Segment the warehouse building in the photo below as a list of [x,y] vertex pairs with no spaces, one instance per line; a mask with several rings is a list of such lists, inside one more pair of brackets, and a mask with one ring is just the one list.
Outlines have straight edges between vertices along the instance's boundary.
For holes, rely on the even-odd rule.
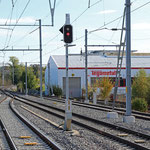
[[[113,80],[111,81],[115,81],[117,64],[117,56],[94,56],[90,55],[92,56],[88,56],[88,82],[89,82],[91,86],[96,80],[96,79],[100,79],[104,77],[108,76]],[[65,83],[66,70],[65,65],[66,67],[66,57],[63,55],[52,55],[54,56],[50,56],[45,72],[45,94],[48,94],[48,84],[49,84],[51,88],[53,85],[57,85],[63,89],[63,93],[65,96],[65,87],[66,81]],[[82,88],[85,88],[85,57],[83,56],[77,55],[79,56],[69,56],[69,74],[68,72],[69,78],[69,96],[72,97],[81,97],[82,93]],[[131,74],[132,80],[136,74],[140,69],[144,69],[148,75],[149,73],[150,75],[150,56],[132,56],[131,61]],[[119,84],[118,93],[124,93],[125,95],[126,77],[126,59],[124,56],[122,66],[120,83]]]

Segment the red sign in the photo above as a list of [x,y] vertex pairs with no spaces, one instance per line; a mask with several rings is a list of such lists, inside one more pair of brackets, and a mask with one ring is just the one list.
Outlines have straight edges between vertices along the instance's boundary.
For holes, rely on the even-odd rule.
[[92,75],[94,75],[98,77],[101,75],[108,75],[106,76],[112,75],[116,75],[116,71],[92,71]]

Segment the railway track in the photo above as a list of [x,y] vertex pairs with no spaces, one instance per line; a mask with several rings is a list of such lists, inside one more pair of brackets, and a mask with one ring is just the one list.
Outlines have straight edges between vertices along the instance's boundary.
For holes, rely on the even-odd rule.
[[[150,143],[150,136],[146,134],[141,133],[136,131],[131,130],[112,124],[104,122],[87,117],[77,114],[73,113],[73,118],[72,123],[85,128],[100,135],[106,136],[106,137],[114,140],[131,147],[132,148],[141,150],[146,150],[150,149],[150,145],[147,146],[148,143]],[[35,101],[32,101],[28,99],[28,102],[19,98],[15,97],[16,100],[21,101],[26,104],[30,106],[32,106],[45,112],[48,113],[52,114],[58,117],[63,119],[64,117],[64,110],[60,109],[50,106],[45,105],[39,102],[35,104]],[[130,136],[130,137],[127,141],[126,137],[122,137],[123,136]],[[135,142],[142,142],[145,144],[138,143],[138,144]],[[100,130],[100,128],[103,128],[103,130]],[[138,139],[136,140],[132,140],[130,139]],[[52,111],[51,111],[48,109],[52,109]],[[56,112],[57,109],[57,114]],[[95,126],[96,123],[96,128]],[[120,135],[118,134],[120,133]],[[118,136],[122,136],[120,137]]]
[[[108,106],[101,105],[97,105],[85,103],[74,101],[72,101],[72,104],[78,106],[80,106],[96,110],[104,111],[108,112],[112,111],[112,107]],[[145,113],[137,111],[134,111],[133,109],[132,114],[132,115],[139,119],[149,120],[150,122],[150,113]],[[125,113],[125,109],[123,108],[116,108],[113,110],[119,114],[124,115]],[[56,98],[48,98],[44,97],[44,99],[46,99],[57,102],[64,103],[65,103],[65,99],[60,100],[59,98],[59,100]]]
[[17,149],[8,131],[3,121],[2,120],[1,118],[0,120],[0,138],[1,136],[0,140],[1,138],[0,143],[0,148],[1,150],[5,149],[10,150],[8,149],[13,150],[17,150]]
[[[4,133],[6,136],[7,141],[10,146],[10,149],[14,150],[18,149],[24,149],[29,150],[27,149],[46,150],[50,149],[49,150],[53,149],[56,150],[60,150],[61,148],[54,142],[47,137],[43,132],[38,129],[29,121],[20,114],[15,109],[12,104],[12,100],[10,103],[10,98],[9,98],[5,100],[5,101],[1,103],[0,107],[0,111],[1,117],[3,121],[0,122],[2,127],[2,131],[6,131]],[[11,112],[13,112],[18,116],[16,116]],[[10,105],[11,111],[9,108]],[[3,147],[2,149],[4,149]]]
[[[72,100],[72,103],[73,105],[87,108],[97,110],[108,112],[112,111],[112,107],[111,106],[99,105],[101,104],[96,105],[87,103],[79,102]],[[132,111],[132,115],[139,119],[141,119],[150,121],[150,113],[146,113],[133,110]],[[43,97],[44,99],[49,100],[56,102],[65,103],[65,99],[64,98],[60,99],[54,97],[52,98]],[[123,108],[119,108],[115,107],[114,110],[116,112],[121,115],[125,115],[125,111],[127,111]],[[16,95],[16,93],[15,95],[21,98],[25,98],[24,99],[26,98],[20,95]],[[13,93],[11,93],[13,94],[15,93]]]

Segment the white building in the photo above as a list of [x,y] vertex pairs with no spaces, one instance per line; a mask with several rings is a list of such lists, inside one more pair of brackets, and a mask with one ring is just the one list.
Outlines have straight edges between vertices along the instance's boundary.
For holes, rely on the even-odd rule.
[[[91,85],[97,78],[101,78],[107,76],[108,76],[113,80],[115,81],[117,62],[117,57],[115,56],[88,56],[88,81]],[[69,56],[69,93],[70,97],[80,97],[82,94],[82,88],[85,88],[85,57],[83,56]],[[48,63],[50,64],[48,68],[48,64],[45,72],[45,93],[48,94],[48,80],[50,86],[57,85],[63,89],[64,96],[65,94],[65,82],[66,70],[65,65],[66,67],[66,60],[65,62],[66,57],[63,55],[52,55],[54,56],[50,56]],[[150,56],[133,56],[131,59],[131,77],[133,78],[140,69],[144,69],[148,75],[149,73],[150,75]],[[122,66],[121,75],[120,86],[118,90],[120,90],[117,92],[121,92],[125,93],[125,89],[126,75],[126,71],[125,66],[126,58],[124,57]],[[49,69],[49,74],[48,72]],[[49,80],[48,78],[49,75]]]

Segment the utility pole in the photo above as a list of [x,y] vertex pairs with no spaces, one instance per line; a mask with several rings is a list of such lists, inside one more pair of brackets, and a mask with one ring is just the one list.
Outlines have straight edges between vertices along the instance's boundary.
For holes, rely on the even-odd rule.
[[88,32],[86,28],[85,30],[85,86],[86,90],[85,101],[87,103],[89,103],[88,96],[88,62],[87,49],[87,34]]
[[13,86],[14,84],[14,64],[12,68],[13,78]]
[[51,92],[50,94],[50,62],[48,62],[48,94],[50,97]]
[[41,19],[39,19],[39,42],[40,46],[39,44],[40,48],[40,98],[42,98],[42,39],[41,26]]
[[49,4],[51,13],[51,16],[52,26],[54,26],[54,14],[56,2],[56,0],[54,0],[54,3],[52,8],[51,1],[52,0],[49,0]]
[[4,85],[4,72],[5,68],[4,70],[5,65],[4,67],[4,60],[3,63],[3,69],[2,82],[3,87]]
[[25,64],[25,95],[27,95],[27,61]]
[[131,20],[130,15],[131,17],[131,12],[130,10],[131,4],[130,0],[126,0],[126,5],[125,3],[126,7],[126,113],[123,119],[124,122],[135,122],[135,117],[133,116],[131,116]]
[[22,27],[26,27],[35,26],[33,27],[38,26],[39,28],[39,45],[40,49],[29,49],[30,48],[26,49],[12,49],[14,48],[10,49],[0,49],[0,51],[4,51],[2,52],[7,51],[39,51],[40,50],[40,98],[42,98],[42,32],[41,28],[42,26],[46,27],[53,26],[51,25],[41,25],[41,19],[37,20],[39,21],[39,25],[34,25],[20,24],[15,25],[17,24],[10,24],[8,25],[4,24],[0,24],[0,28],[2,26],[15,26]]

